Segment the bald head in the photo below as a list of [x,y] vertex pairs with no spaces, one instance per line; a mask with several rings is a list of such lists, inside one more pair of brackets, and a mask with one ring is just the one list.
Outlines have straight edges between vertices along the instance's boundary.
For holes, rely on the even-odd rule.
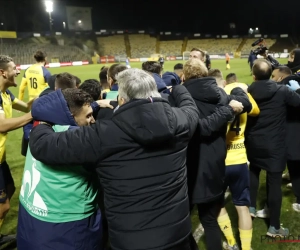
[[252,70],[253,75],[255,78],[255,80],[269,80],[272,74],[272,67],[271,63],[264,59],[258,59],[256,60],[255,61]]

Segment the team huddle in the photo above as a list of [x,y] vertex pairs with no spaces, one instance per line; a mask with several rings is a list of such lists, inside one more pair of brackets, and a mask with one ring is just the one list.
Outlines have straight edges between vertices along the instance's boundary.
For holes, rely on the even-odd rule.
[[[250,250],[253,232],[252,219],[256,217],[271,218],[266,234],[271,237],[287,237],[290,233],[288,229],[281,226],[280,215],[282,199],[281,182],[283,172],[287,165],[296,202],[290,205],[295,211],[300,212],[300,131],[300,49],[292,50],[288,64],[275,67],[266,59],[256,59],[251,67],[254,82],[250,85],[239,82],[236,74],[230,73],[224,78],[220,70],[213,68],[206,52],[195,48],[190,51],[190,59],[183,64],[176,64],[173,72],[163,72],[164,57],[160,57],[158,61],[143,62],[141,70],[120,64],[100,68],[99,80],[91,79],[82,82],[77,76],[64,72],[53,76],[46,68],[46,54],[38,50],[34,56],[36,63],[25,70],[17,99],[8,88],[17,86],[15,79],[20,73],[11,57],[0,54],[0,229],[9,210],[11,198],[16,190],[6,159],[5,144],[8,132],[23,127],[21,154],[26,157],[20,193],[17,235],[0,235],[0,245],[17,240],[18,250],[102,250],[106,249],[119,250],[157,249],[172,250],[197,250],[198,246],[193,237],[190,214],[195,206],[198,211],[198,217],[205,231],[207,250],[232,249]],[[230,219],[225,207],[225,193],[228,188],[238,214],[240,245],[234,235]],[[256,211],[260,171],[265,170],[267,174],[267,190],[266,205],[263,210]],[[12,118],[12,109],[26,113],[20,117]],[[230,57],[226,53],[226,70],[230,69]],[[26,88],[28,89],[28,103],[23,101]],[[227,240],[222,243],[222,232]]]

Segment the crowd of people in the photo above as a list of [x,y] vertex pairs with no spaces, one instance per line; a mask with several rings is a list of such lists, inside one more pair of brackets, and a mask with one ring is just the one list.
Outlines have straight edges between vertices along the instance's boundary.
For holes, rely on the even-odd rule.
[[[15,79],[20,73],[11,57],[0,54],[0,228],[10,207],[10,201],[15,191],[15,185],[6,160],[5,144],[8,132],[23,127],[24,132],[21,152],[26,157],[20,193],[17,235],[0,235],[0,245],[16,240],[19,250],[102,250],[106,249],[119,250],[157,249],[172,250],[197,250],[198,246],[193,237],[190,213],[196,206],[200,222],[204,228],[207,250],[232,249],[250,250],[253,230],[252,219],[256,217],[271,218],[266,234],[271,237],[284,237],[289,235],[289,229],[281,227],[280,216],[282,199],[281,182],[283,172],[287,165],[296,201],[291,208],[300,213],[300,49],[291,51],[287,65],[279,65],[275,69],[267,59],[255,59],[251,68],[254,82],[250,85],[239,82],[236,74],[230,73],[224,78],[220,70],[213,68],[204,51],[194,48],[190,53],[190,59],[183,64],[176,64],[173,72],[162,72],[163,60],[143,62],[141,70],[120,64],[100,68],[99,80],[90,79],[83,82],[77,77],[66,72],[52,76],[45,67],[47,54],[38,50],[35,55],[36,63],[25,70],[17,99],[8,89],[17,85]],[[234,235],[230,219],[225,207],[224,193],[229,188],[238,216],[240,247]],[[266,170],[267,204],[263,210],[256,211],[260,171]],[[22,116],[12,119],[12,108],[26,113]],[[26,85],[29,93],[29,102],[23,102]],[[222,232],[227,241],[222,243]],[[228,57],[226,68],[230,69]]]

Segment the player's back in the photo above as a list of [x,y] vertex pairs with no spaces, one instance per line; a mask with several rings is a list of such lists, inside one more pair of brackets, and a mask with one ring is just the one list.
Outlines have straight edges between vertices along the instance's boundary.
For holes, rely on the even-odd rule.
[[48,77],[50,73],[47,69],[42,66],[38,64],[35,64],[31,66],[25,71],[24,78],[26,78],[28,90],[29,100],[39,96],[39,95],[48,85],[47,80],[48,82]]
[[[236,115],[234,121],[228,124],[227,131],[226,139],[227,149],[226,165],[232,165],[245,163],[247,162],[246,155],[246,151],[244,143],[245,139],[245,132],[247,121],[247,113],[241,113],[243,114]],[[247,86],[246,84],[242,83],[232,83],[227,85],[226,85],[224,89],[227,94],[229,95],[234,88],[239,87],[243,87]]]

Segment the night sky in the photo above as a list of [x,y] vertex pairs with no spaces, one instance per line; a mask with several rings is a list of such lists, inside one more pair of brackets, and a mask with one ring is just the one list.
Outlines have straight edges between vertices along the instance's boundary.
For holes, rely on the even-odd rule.
[[[235,23],[237,34],[246,34],[250,27],[254,28],[258,26],[262,34],[278,34],[283,33],[296,34],[300,34],[300,0],[286,0],[282,2],[278,0],[231,0],[199,1],[183,0],[179,1],[163,0],[129,0],[125,1],[117,0],[54,0],[53,25],[55,31],[63,31],[62,22],[66,20],[64,6],[69,5],[75,6],[92,7],[92,11],[93,29],[96,31],[102,29],[151,29],[157,31],[175,31],[190,32],[228,34],[230,23]],[[0,23],[4,23],[1,29],[23,31],[30,32],[34,30],[40,31],[49,29],[49,23],[43,0],[0,0]]]

